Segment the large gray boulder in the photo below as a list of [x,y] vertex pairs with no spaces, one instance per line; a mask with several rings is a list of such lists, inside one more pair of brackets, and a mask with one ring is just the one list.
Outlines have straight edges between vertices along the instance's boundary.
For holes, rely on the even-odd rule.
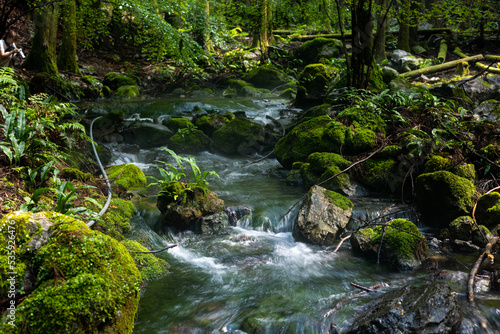
[[388,334],[397,333],[417,333],[421,334],[432,333],[458,333],[462,320],[462,311],[456,298],[449,286],[442,283],[419,286],[409,285],[387,293],[364,305],[362,310],[353,321],[351,325],[345,333],[351,334],[358,333],[384,333]]
[[293,235],[296,240],[310,243],[318,245],[331,245],[344,230],[352,215],[353,205],[349,199],[335,192],[331,191],[319,186],[312,186],[299,210],[293,229]]
[[410,53],[399,49],[394,50],[391,58],[391,62],[393,66],[399,73],[403,73],[418,69],[422,60],[414,56]]

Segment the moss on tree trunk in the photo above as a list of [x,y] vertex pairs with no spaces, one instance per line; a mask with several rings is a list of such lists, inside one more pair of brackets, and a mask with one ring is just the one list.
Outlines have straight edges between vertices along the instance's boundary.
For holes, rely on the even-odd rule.
[[79,74],[80,72],[77,64],[76,57],[77,38],[76,35],[76,5],[75,0],[66,0],[62,6],[62,13],[61,17],[62,21],[62,43],[60,53],[58,57],[58,66],[60,70],[64,70],[73,73]]

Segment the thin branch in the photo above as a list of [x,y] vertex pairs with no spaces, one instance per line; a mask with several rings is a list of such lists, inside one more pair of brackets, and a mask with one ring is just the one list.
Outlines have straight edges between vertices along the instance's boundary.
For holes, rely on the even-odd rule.
[[498,236],[492,239],[485,247],[485,251],[481,254],[475,263],[469,275],[468,284],[467,283],[468,291],[468,297],[469,303],[475,307],[477,307],[477,306],[474,301],[474,283],[475,277],[479,268],[482,263],[484,257],[486,256],[490,257],[491,255],[491,251],[492,247],[496,244],[499,238]]
[[350,234],[345,237],[341,239],[339,243],[332,253],[336,253],[345,241],[350,238],[352,234]]
[[272,155],[275,151],[274,148],[271,152],[262,158],[254,161],[249,162],[242,166],[246,166],[258,163],[266,159]]

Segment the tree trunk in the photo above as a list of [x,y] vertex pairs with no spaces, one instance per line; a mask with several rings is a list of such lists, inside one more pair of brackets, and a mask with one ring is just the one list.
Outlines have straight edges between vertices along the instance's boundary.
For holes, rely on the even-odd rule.
[[368,84],[368,78],[365,77],[369,67],[373,65],[371,63],[372,57],[371,57],[373,38],[372,28],[373,24],[371,9],[372,1],[364,0],[358,0],[353,2],[352,13],[352,28],[353,36],[351,65],[352,69],[352,86],[359,88],[366,88]]
[[65,0],[62,5],[61,15],[62,23],[62,43],[58,59],[58,66],[60,70],[64,70],[76,74],[81,74],[77,64],[76,55],[77,42],[76,29],[76,4],[75,0]]
[[254,17],[253,28],[253,38],[252,47],[261,49],[262,54],[266,53],[268,47],[272,41],[272,13],[271,4],[269,0],[257,0],[253,3],[256,3],[256,12]]
[[409,21],[410,19],[408,14],[410,9],[409,2],[408,0],[404,0],[399,8],[399,16],[398,20],[399,26],[399,32],[398,37],[397,48],[405,51],[410,52],[410,38],[409,34],[410,32]]
[[385,18],[385,13],[388,5],[387,0],[376,0],[380,10],[376,13],[377,21],[377,37],[375,41],[374,50],[374,58],[377,63],[381,63],[387,59],[385,52],[386,37],[386,33],[388,26],[388,20],[386,16]]
[[33,46],[24,63],[24,67],[29,70],[51,73],[51,74],[58,73],[56,61],[56,49],[57,27],[57,19],[59,11],[59,3],[56,2],[45,6],[36,11],[34,15],[35,33],[33,40]]

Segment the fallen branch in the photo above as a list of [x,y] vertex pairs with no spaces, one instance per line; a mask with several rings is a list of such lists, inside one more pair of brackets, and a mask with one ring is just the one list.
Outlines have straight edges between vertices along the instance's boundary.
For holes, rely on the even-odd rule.
[[468,282],[468,299],[470,304],[476,307],[477,307],[474,301],[474,283],[475,277],[479,268],[482,263],[485,256],[488,256],[493,262],[493,255],[491,254],[491,250],[494,245],[495,245],[499,238],[500,237],[494,237],[485,247],[485,251],[481,254],[475,263],[470,272]]
[[[496,62],[500,61],[500,56],[496,56],[488,55],[489,56],[484,56],[484,59],[489,60],[493,61],[492,62],[489,66],[476,61],[475,66],[483,71],[487,71],[493,73],[500,74],[500,69],[496,68],[491,68],[492,65]],[[461,49],[457,46],[454,51],[455,54],[460,57],[464,59],[461,60],[465,61],[467,55],[463,53]]]
[[339,244],[337,246],[334,250],[333,253],[336,253],[345,241],[350,238],[352,234],[350,234],[340,240]]
[[440,62],[443,63],[445,62],[448,48],[448,46],[445,39],[442,39],[440,43],[440,49],[439,47],[438,57],[437,57]]
[[464,62],[477,62],[484,59],[484,56],[481,54],[473,56],[453,61],[448,62],[441,64],[428,67],[412,71],[400,74],[400,76],[406,78],[414,78],[424,74],[424,75],[442,71],[454,68],[460,63]]
[[132,251],[130,252],[139,253],[158,253],[166,250],[172,248],[176,247],[179,244],[173,244],[175,245],[170,245],[161,249],[152,251]]
[[272,151],[262,158],[245,164],[244,166],[246,166],[258,163],[266,159],[270,156],[275,152],[273,149]]
[[353,282],[350,282],[350,285],[361,290],[368,292],[373,292],[376,291],[372,288],[368,288],[360,285]]

